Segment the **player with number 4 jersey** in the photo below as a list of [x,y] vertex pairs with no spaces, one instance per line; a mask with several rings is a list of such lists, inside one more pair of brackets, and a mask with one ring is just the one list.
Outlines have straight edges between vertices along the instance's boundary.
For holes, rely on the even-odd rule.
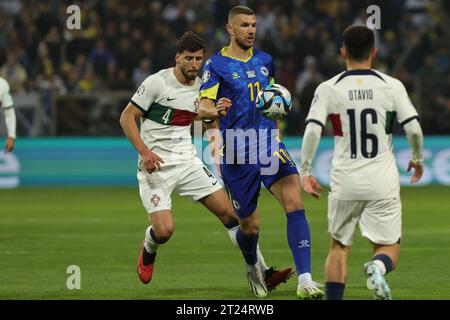
[[[121,115],[120,122],[125,134],[139,153],[138,170],[139,192],[144,206],[149,215],[151,224],[146,230],[138,261],[138,274],[141,281],[146,284],[152,280],[157,248],[169,240],[174,231],[174,223],[172,211],[171,196],[173,192],[199,202],[216,215],[226,228],[234,245],[239,248],[236,238],[236,233],[239,226],[236,214],[229,201],[226,193],[216,178],[196,155],[190,132],[191,124],[197,116],[197,100],[200,80],[197,76],[202,65],[205,46],[204,40],[192,32],[186,32],[177,42],[176,67],[164,69],[148,77],[138,89]],[[267,266],[259,248],[257,249],[261,267],[265,270],[264,280],[267,287],[272,291],[289,276],[291,270],[276,270]],[[227,102],[222,100],[218,104],[218,110],[225,110]],[[137,119],[141,121],[140,131],[136,124]]]

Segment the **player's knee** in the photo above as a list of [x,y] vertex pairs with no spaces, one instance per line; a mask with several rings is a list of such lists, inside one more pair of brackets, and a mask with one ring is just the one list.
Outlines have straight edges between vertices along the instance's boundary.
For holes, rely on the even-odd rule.
[[259,225],[258,225],[254,223],[251,223],[241,226],[241,229],[244,234],[248,237],[253,237],[257,235],[259,231]]
[[221,216],[222,217],[219,217],[224,224],[227,224],[238,219],[237,215],[234,209],[230,206],[230,208],[226,208],[223,212]]
[[286,212],[292,212],[304,208],[303,203],[301,199],[300,195],[290,195],[284,198],[284,205]]
[[168,241],[171,237],[174,232],[174,225],[167,225],[163,226],[159,226],[155,231],[155,234],[159,243],[164,243]]
[[166,243],[171,237],[173,232],[166,232],[162,233],[163,234],[157,236],[158,239],[156,240],[161,244]]
[[330,248],[330,254],[335,257],[340,257],[344,256],[344,252],[343,248],[336,246],[332,246],[334,247]]
[[341,242],[337,240],[333,239],[332,240],[330,251],[331,253],[337,255],[341,255],[346,254],[349,250],[351,248],[345,245]]

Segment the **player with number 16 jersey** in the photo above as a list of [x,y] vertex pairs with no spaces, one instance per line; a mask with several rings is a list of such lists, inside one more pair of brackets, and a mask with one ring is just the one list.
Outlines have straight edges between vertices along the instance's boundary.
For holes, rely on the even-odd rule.
[[[157,249],[171,238],[174,228],[171,198],[173,192],[199,202],[216,215],[226,228],[232,242],[239,248],[236,238],[236,233],[239,226],[235,212],[228,200],[227,195],[217,179],[195,155],[195,151],[190,132],[191,124],[196,117],[198,92],[200,85],[200,80],[197,76],[202,64],[205,47],[204,40],[193,32],[187,31],[177,42],[176,67],[164,69],[148,77],[138,89],[121,115],[120,123],[127,137],[139,153],[138,170],[139,192],[145,208],[149,214],[151,225],[145,230],[145,236],[138,261],[138,274],[141,281],[146,284],[152,279]],[[264,283],[268,288],[273,289],[289,277],[290,269],[278,271],[266,265],[259,247],[257,250],[261,268],[265,271]],[[140,133],[136,123],[139,118],[141,122]],[[221,110],[222,100],[218,102],[218,110]]]
[[300,173],[303,189],[318,199],[321,189],[317,181],[312,175],[312,162],[319,143],[323,128],[329,118],[333,128],[335,148],[332,162],[331,179],[331,191],[328,197],[328,230],[331,239],[329,252],[325,265],[326,289],[326,298],[333,300],[343,299],[347,272],[347,259],[353,243],[354,230],[358,224],[362,235],[373,244],[373,258],[363,266],[367,277],[367,287],[374,290],[374,298],[379,299],[392,299],[390,289],[384,276],[396,267],[399,255],[402,223],[399,176],[392,147],[392,131],[395,120],[403,126],[411,148],[411,158],[408,171],[412,168],[416,170],[410,182],[415,183],[423,176],[423,135],[418,119],[418,115],[408,96],[406,89],[400,81],[372,68],[372,64],[377,52],[374,32],[365,26],[355,25],[347,28],[343,34],[344,43],[340,53],[346,61],[347,70],[324,82],[317,87],[306,122],[306,128],[302,144],[302,161]]
[[402,125],[418,118],[418,114],[413,106],[403,85],[400,81],[381,72],[371,69],[345,71],[319,85],[316,91],[306,123],[314,122],[324,127],[328,118],[332,125],[335,138],[335,149],[332,162],[331,179],[331,187],[333,196],[340,200],[373,200],[399,197],[399,176],[392,148],[392,130],[396,120]]

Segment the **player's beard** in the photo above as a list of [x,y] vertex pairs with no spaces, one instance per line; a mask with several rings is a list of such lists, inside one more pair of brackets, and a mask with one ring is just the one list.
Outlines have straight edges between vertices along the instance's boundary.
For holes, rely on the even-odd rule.
[[247,38],[243,39],[243,40],[236,38],[235,41],[238,46],[242,49],[244,50],[248,50],[253,47],[253,43],[252,45],[248,45],[245,41]]
[[195,80],[198,74],[198,70],[190,72],[188,71],[190,70],[187,70],[181,69],[181,71],[184,77],[189,80]]

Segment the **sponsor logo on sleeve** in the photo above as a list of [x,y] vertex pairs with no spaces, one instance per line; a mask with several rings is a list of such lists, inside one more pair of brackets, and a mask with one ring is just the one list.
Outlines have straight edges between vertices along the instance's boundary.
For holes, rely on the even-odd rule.
[[202,82],[205,83],[210,79],[210,71],[206,70],[203,74],[202,78]]
[[136,95],[139,96],[143,96],[145,92],[145,86],[143,85],[141,85],[136,92]]

